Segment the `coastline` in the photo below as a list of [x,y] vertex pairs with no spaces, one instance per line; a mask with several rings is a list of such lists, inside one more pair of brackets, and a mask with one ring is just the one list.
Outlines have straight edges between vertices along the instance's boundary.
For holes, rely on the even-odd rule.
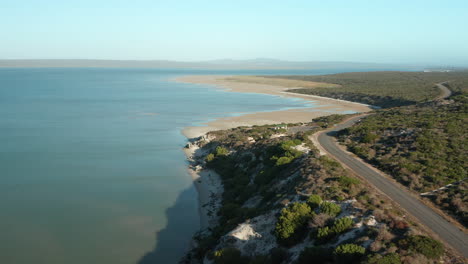
[[206,153],[201,152],[200,142],[209,142],[210,138],[206,135],[202,136],[203,137],[189,139],[189,142],[183,150],[189,162],[188,171],[193,181],[198,194],[198,199],[200,219],[200,231],[202,232],[206,230],[210,227],[216,225],[217,221],[216,211],[220,208],[223,190],[221,179],[219,175],[215,171],[205,168],[203,158]]
[[305,103],[313,104],[314,106],[302,108],[267,112],[248,113],[244,115],[232,117],[226,117],[202,124],[205,126],[193,127],[187,127],[183,129],[182,133],[188,138],[200,137],[210,131],[223,130],[243,126],[266,125],[282,123],[293,123],[310,122],[311,119],[318,117],[346,111],[359,112],[367,112],[373,110],[373,107],[365,104],[317,96],[293,93],[286,91],[292,87],[287,87],[276,85],[240,82],[225,80],[229,76],[207,75],[199,75],[193,76],[190,75],[177,78],[173,81],[195,84],[209,85],[216,89],[222,89],[229,92],[254,93],[271,95],[290,98],[295,98],[305,100]]
[[305,100],[307,104],[312,102],[314,106],[303,108],[265,112],[250,113],[240,116],[219,118],[219,119],[202,124],[205,126],[183,128],[182,134],[188,138],[188,145],[183,149],[189,163],[188,171],[193,180],[198,193],[201,232],[205,232],[209,228],[217,223],[216,211],[220,208],[223,189],[222,183],[220,177],[215,172],[204,167],[204,162],[201,158],[205,154],[200,152],[200,142],[208,142],[212,139],[206,134],[211,131],[222,130],[243,126],[265,125],[283,123],[294,123],[309,122],[314,118],[341,112],[345,111],[360,112],[367,112],[373,110],[373,107],[365,104],[311,95],[307,95],[288,92],[286,91],[292,87],[287,87],[276,85],[253,83],[248,83],[224,80],[230,76],[208,75],[186,75],[173,80],[177,82],[206,85],[212,86],[215,89],[222,89],[230,92],[253,93],[257,93],[292,98],[297,98]]

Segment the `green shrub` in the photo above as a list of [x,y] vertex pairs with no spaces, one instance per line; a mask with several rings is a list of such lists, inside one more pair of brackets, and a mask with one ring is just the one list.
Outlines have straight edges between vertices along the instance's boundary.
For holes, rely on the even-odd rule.
[[316,235],[318,242],[325,243],[329,241],[336,236],[341,233],[351,228],[353,224],[353,220],[352,219],[348,217],[343,217],[345,218],[336,219],[331,227],[326,226],[318,229]]
[[219,146],[217,147],[216,148],[216,156],[226,156],[229,152],[226,148]]
[[214,252],[214,263],[217,264],[239,264],[243,263],[247,264],[248,262],[248,258],[241,256],[241,252],[238,249],[234,248],[225,248]]
[[333,217],[334,217],[340,213],[341,212],[341,208],[339,205],[329,202],[323,202],[320,207],[320,212],[323,213],[327,214]]
[[338,262],[341,263],[352,263],[358,261],[365,253],[365,248],[361,246],[354,244],[342,244],[335,248],[335,249],[333,253],[336,257]]
[[335,220],[332,228],[331,229],[332,232],[336,234],[339,234],[349,229],[353,226],[353,221],[351,218],[347,217],[343,217]]
[[329,262],[333,260],[331,250],[327,248],[317,247],[308,247],[303,250],[300,254],[297,263],[300,264],[321,263],[325,263]]
[[341,186],[345,187],[349,187],[348,188],[353,185],[357,185],[361,182],[358,179],[350,177],[344,176],[340,176],[338,180]]
[[281,143],[281,148],[286,151],[291,149],[292,147],[302,144],[302,141],[298,139],[293,139],[295,140],[288,140]]
[[288,157],[285,156],[278,158],[275,164],[277,166],[279,166],[291,163],[291,162],[293,159],[292,157]]
[[305,203],[293,203],[292,205],[282,210],[275,227],[275,234],[277,238],[279,243],[286,245],[293,245],[303,238],[304,232],[303,232],[306,227],[307,220],[312,216],[312,211],[310,207]]
[[210,162],[214,160],[215,156],[213,153],[211,153],[207,155],[205,159],[207,162]]
[[291,163],[293,160],[299,157],[303,154],[302,152],[293,148],[293,147],[302,143],[303,142],[297,139],[296,139],[294,140],[288,140],[278,144],[275,146],[269,147],[267,150],[267,155],[270,156],[270,160],[274,162],[276,166],[279,166]]
[[379,137],[375,134],[371,133],[367,133],[363,136],[362,141],[364,143],[371,143],[375,142],[375,140]]
[[396,253],[391,253],[384,256],[383,256],[379,254],[374,254],[369,257],[368,258],[364,263],[367,264],[401,264],[400,255],[399,255]]
[[313,209],[314,209],[320,206],[320,205],[323,201],[322,198],[318,195],[310,195],[307,200],[307,204]]
[[351,151],[352,152],[356,154],[357,156],[362,157],[367,157],[368,153],[368,152],[361,147],[356,145],[350,145],[349,148]]
[[410,236],[406,238],[399,241],[399,245],[404,248],[408,249],[410,251],[416,252],[421,254],[427,257],[432,259],[436,259],[443,255],[444,252],[444,248],[441,242],[440,242],[428,237],[419,235],[413,235],[415,236]]
[[317,234],[316,237],[318,241],[322,243],[326,242],[332,238],[333,234],[329,227],[322,227],[317,230]]

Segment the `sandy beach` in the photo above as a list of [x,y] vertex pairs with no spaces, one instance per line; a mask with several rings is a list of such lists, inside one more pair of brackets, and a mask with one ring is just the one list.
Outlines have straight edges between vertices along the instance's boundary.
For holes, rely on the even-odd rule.
[[[193,140],[184,148],[184,152],[190,165],[189,166],[188,171],[194,182],[194,185],[197,190],[198,194],[200,221],[200,229],[203,231],[217,223],[217,218],[216,213],[221,205],[223,189],[222,183],[219,175],[215,171],[207,169],[203,166],[204,161],[203,158],[206,153],[203,153],[198,145],[198,142]],[[210,139],[204,135],[203,140],[208,142]]]
[[271,124],[309,122],[314,118],[335,113],[339,113],[344,111],[365,112],[372,110],[371,106],[363,104],[328,98],[287,92],[288,89],[295,88],[291,85],[303,85],[300,83],[286,83],[279,81],[277,85],[258,83],[250,83],[228,80],[229,76],[195,75],[197,76],[185,76],[175,79],[175,81],[196,84],[210,85],[214,88],[221,89],[232,92],[253,93],[267,94],[284,97],[295,98],[299,98],[314,104],[315,107],[267,112],[254,113],[246,114],[241,116],[221,118],[211,122],[206,123],[201,127],[188,127],[183,130],[183,134],[189,138],[199,137],[210,131],[219,130],[223,130],[241,126],[247,126]]
[[[243,126],[263,125],[268,124],[310,122],[313,118],[336,113],[341,113],[345,111],[362,112],[367,112],[373,109],[371,106],[363,104],[328,98],[287,92],[288,89],[294,88],[295,85],[313,87],[317,83],[307,83],[283,81],[278,81],[278,85],[272,85],[270,80],[266,83],[251,83],[234,80],[230,80],[231,76],[203,76],[197,75],[179,77],[174,81],[196,84],[210,85],[215,89],[223,89],[231,92],[254,93],[266,94],[284,97],[299,98],[311,103],[311,107],[296,109],[267,112],[250,113],[241,116],[221,118],[204,124],[206,126],[196,127],[188,127],[183,130],[183,134],[190,139],[197,138],[203,136],[205,140],[209,140],[206,136],[207,131],[222,130]],[[187,157],[190,163],[189,172],[193,179],[194,183],[199,195],[201,229],[203,230],[215,224],[217,220],[216,216],[214,212],[220,207],[221,198],[223,189],[221,181],[219,177],[214,171],[208,170],[202,166],[203,162],[200,157],[204,156],[195,142],[191,142],[184,150]]]

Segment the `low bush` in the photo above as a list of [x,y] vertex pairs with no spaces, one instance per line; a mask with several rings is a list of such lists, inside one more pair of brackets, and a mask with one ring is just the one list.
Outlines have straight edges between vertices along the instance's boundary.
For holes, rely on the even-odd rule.
[[214,160],[215,156],[213,153],[211,153],[207,155],[205,159],[207,162],[210,162]]
[[378,137],[376,134],[370,133],[365,133],[367,134],[363,135],[362,142],[365,143],[374,143]]
[[329,227],[325,226],[327,227],[318,228],[316,237],[318,241],[319,242],[324,243],[330,240],[333,236],[333,234]]
[[228,154],[229,152],[226,148],[219,146],[217,147],[216,148],[216,156],[224,156]]
[[345,231],[350,229],[353,225],[353,221],[352,219],[348,217],[343,217],[345,218],[336,219],[331,227],[327,226],[323,227],[317,229],[316,238],[318,242],[323,243],[329,242],[332,239],[341,233],[345,232]]
[[293,139],[295,140],[288,140],[281,143],[281,148],[284,150],[288,150],[295,146],[302,144],[302,141],[298,139]]
[[341,208],[339,205],[329,202],[323,202],[320,206],[320,212],[323,213],[327,214],[334,217],[340,213],[341,212]]
[[294,158],[294,157],[283,156],[283,157],[278,158],[276,161],[275,165],[278,166],[285,165],[291,163]]
[[346,176],[341,176],[338,178],[338,182],[339,182],[341,186],[350,188],[353,185],[357,185],[361,182],[358,179]]
[[336,247],[333,253],[336,257],[338,262],[341,263],[354,263],[359,261],[365,253],[365,248],[361,246],[354,244],[350,243],[352,244],[343,244]]
[[293,203],[292,205],[282,210],[275,227],[275,234],[277,238],[279,243],[289,246],[295,244],[304,237],[304,229],[305,231],[307,221],[312,217],[312,211],[310,207],[305,203]]
[[444,251],[444,248],[441,242],[440,242],[428,237],[419,235],[413,235],[415,236],[410,236],[406,238],[399,241],[399,245],[404,248],[408,249],[410,251],[419,253],[427,257],[427,258],[436,259],[443,255]]
[[353,226],[353,221],[351,218],[347,217],[343,217],[335,220],[332,228],[331,229],[332,232],[336,234],[340,234],[349,229]]
[[310,195],[307,200],[307,204],[313,209],[317,208],[318,207],[322,204],[323,200],[322,199],[319,195]]
[[299,157],[303,154],[302,152],[295,149],[293,147],[302,143],[302,141],[298,139],[293,139],[295,140],[288,140],[278,144],[275,147],[271,147],[268,151],[270,155],[270,160],[274,162],[276,166],[280,166],[285,165],[290,163],[295,159]]
[[383,256],[379,254],[374,254],[368,257],[366,261],[364,261],[364,264],[401,264],[400,255],[399,255],[396,253],[391,253]]

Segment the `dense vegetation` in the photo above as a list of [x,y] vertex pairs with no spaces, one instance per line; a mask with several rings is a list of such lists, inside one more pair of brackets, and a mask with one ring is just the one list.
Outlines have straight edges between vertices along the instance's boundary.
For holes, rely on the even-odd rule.
[[[453,91],[460,92],[465,89],[468,82],[468,72],[361,72],[356,72],[354,73],[344,73],[328,75],[288,76],[264,76],[265,78],[288,79],[314,82],[315,83],[320,82],[326,84],[322,87],[315,85],[315,88],[307,88],[307,86],[301,86],[304,88],[290,90],[288,91],[347,100],[357,102],[378,106],[385,108],[407,105],[430,100],[439,95],[440,91],[434,84],[450,81],[450,87]],[[340,87],[334,87],[329,84],[336,84]]]
[[[309,134],[322,127],[330,126],[342,119],[333,116],[329,118],[320,118],[306,125],[314,129],[308,132],[288,133],[280,137],[275,136],[276,131],[269,126],[261,126],[250,128],[240,128],[209,133],[216,139],[201,144],[206,154],[202,162],[221,176],[224,187],[222,206],[218,213],[220,223],[207,234],[201,234],[197,237],[198,245],[187,257],[188,262],[194,263],[207,257],[218,264],[231,263],[362,263],[435,263],[441,260],[449,260],[442,246],[419,230],[413,223],[407,221],[397,209],[384,197],[356,178],[335,161],[324,156],[320,156],[308,138]],[[256,254],[258,246],[245,248],[236,247],[238,240],[229,234],[233,230],[240,225],[264,216],[273,221],[269,230],[260,240],[273,235],[273,248],[266,252]],[[436,248],[434,255],[424,255],[426,248]],[[310,150],[299,150],[299,146]],[[301,248],[297,252],[292,249]]]
[[307,225],[308,220],[312,217],[312,210],[307,203],[298,203],[296,202],[285,208],[283,208],[279,217],[275,229],[275,234],[278,239],[280,244],[287,245],[293,245],[299,241],[304,238],[304,236]]
[[468,131],[468,98],[467,94],[456,95],[445,101],[427,103],[379,111],[363,120],[355,126],[342,131],[340,138],[350,150],[395,178],[399,182],[420,193],[430,192],[448,184],[455,184],[447,189],[435,192],[428,195],[436,204],[456,217],[466,226],[468,225],[468,212],[467,208],[468,200],[465,183],[459,183],[467,178],[468,163],[466,159],[468,155],[468,142],[466,138],[466,131]]

